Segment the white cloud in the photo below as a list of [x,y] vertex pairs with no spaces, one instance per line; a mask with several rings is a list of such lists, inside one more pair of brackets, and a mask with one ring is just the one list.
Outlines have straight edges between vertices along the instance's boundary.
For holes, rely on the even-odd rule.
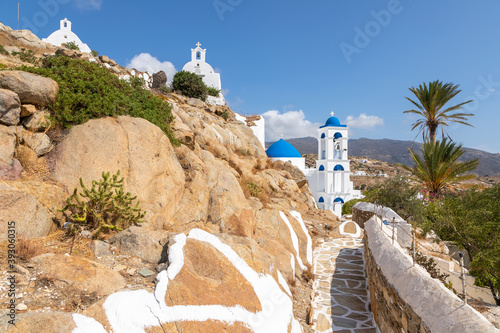
[[167,61],[162,62],[148,53],[142,53],[136,56],[125,66],[130,69],[134,68],[140,71],[149,72],[147,73],[153,74],[157,72],[162,70],[166,73],[167,77],[167,84],[171,83],[174,75],[177,72],[174,65],[171,62]]
[[364,113],[363,113],[356,117],[356,118],[350,115],[346,118],[346,123],[349,127],[356,128],[369,129],[373,128],[377,126],[384,126],[384,120],[381,118],[377,116],[369,116]]
[[284,139],[294,138],[309,137],[309,136],[316,137],[317,133],[317,128],[323,124],[313,123],[305,119],[305,116],[302,110],[296,111],[289,111],[282,113],[275,110],[271,110],[266,112],[262,115],[265,120],[266,137],[266,141],[275,141],[280,139],[282,133]]
[[87,10],[100,10],[103,0],[75,0],[76,7],[80,9]]

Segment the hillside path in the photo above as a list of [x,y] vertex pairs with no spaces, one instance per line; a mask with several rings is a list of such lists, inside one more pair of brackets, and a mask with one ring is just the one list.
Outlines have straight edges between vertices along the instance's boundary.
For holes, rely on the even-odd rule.
[[313,258],[314,279],[313,286],[315,294],[312,304],[313,308],[313,331],[323,333],[335,332],[348,333],[378,333],[372,314],[369,309],[369,293],[366,280],[363,250],[363,243],[360,237],[361,232],[358,226],[352,221],[344,221],[339,229],[345,238],[324,240],[319,246],[314,249]]

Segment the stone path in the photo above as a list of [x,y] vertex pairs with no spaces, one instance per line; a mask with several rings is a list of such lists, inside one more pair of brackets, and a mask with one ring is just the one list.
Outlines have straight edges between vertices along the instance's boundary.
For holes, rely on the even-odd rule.
[[[315,295],[312,305],[314,309],[313,316],[313,329],[317,332],[325,333],[330,332],[353,333],[378,333],[372,314],[369,310],[369,297],[366,280],[363,256],[363,245],[358,230],[351,233],[342,232],[346,238],[328,240],[321,243],[314,251],[314,269],[315,279],[313,285]],[[341,230],[353,229],[351,225],[347,228]]]

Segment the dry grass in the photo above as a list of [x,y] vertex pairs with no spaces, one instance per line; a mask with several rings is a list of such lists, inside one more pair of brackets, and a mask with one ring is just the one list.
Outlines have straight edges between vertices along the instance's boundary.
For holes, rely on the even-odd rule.
[[32,258],[41,254],[45,253],[45,248],[40,243],[35,241],[36,240],[20,238],[17,243],[16,248],[16,254],[19,259],[24,260],[28,260]]
[[206,138],[205,141],[206,145],[206,149],[210,152],[217,158],[226,160],[229,158],[227,157],[228,153],[227,150],[217,141],[210,138]]

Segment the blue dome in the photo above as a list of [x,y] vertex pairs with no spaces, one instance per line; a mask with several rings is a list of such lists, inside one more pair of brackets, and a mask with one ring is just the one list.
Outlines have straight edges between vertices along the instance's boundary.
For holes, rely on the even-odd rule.
[[332,117],[328,118],[324,126],[319,127],[321,128],[326,127],[347,127],[346,125],[342,125],[337,117],[331,116]]
[[280,140],[271,145],[266,151],[267,157],[282,158],[300,158],[302,157],[295,147],[289,143],[282,139],[280,139]]

